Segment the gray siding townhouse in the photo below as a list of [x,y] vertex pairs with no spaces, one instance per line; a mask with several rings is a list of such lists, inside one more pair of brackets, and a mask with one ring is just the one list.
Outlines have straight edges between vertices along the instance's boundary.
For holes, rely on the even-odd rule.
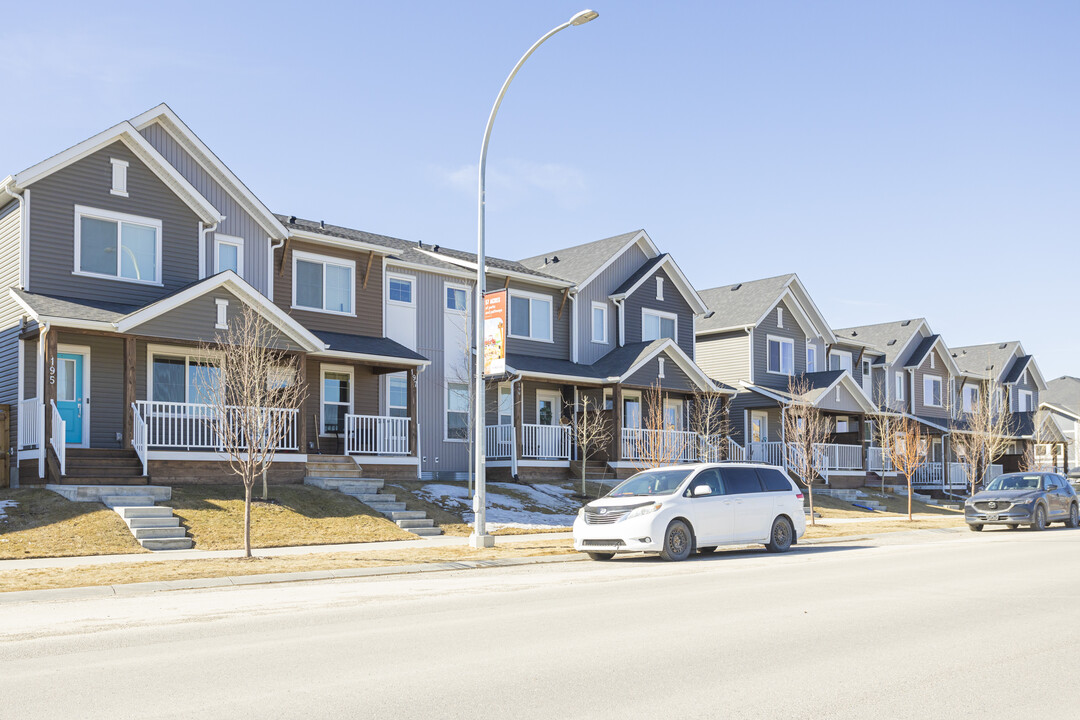
[[[275,327],[274,345],[301,357],[299,376],[282,379],[320,388],[306,409],[267,408],[289,418],[274,469],[275,481],[299,481],[317,434],[315,425],[345,437],[341,452],[367,449],[379,462],[417,467],[415,377],[429,361],[417,352],[383,337],[381,300],[383,259],[396,249],[367,242],[368,265],[362,267],[321,248],[307,257],[293,251],[288,263],[272,263],[291,242],[295,248],[307,242],[285,227],[167,106],[161,104],[0,182],[0,251],[6,287],[0,303],[0,400],[14,407],[11,439],[21,482],[121,483],[205,481],[226,476],[224,458],[207,426],[204,400],[218,385],[220,374],[212,343],[245,306],[254,309]],[[407,388],[405,418],[367,422],[353,417],[356,410],[378,409],[379,375],[401,371],[413,382]]]
[[697,362],[713,380],[735,387],[739,393],[730,403],[731,436],[742,448],[746,459],[781,465],[786,461],[784,411],[793,398],[793,391],[803,391],[827,416],[830,427],[828,442],[820,449],[826,459],[825,474],[833,487],[861,486],[866,475],[863,430],[867,416],[876,410],[863,386],[863,345],[854,341],[844,341],[835,336],[796,274],[785,275],[719,287],[700,292],[710,310],[696,326]]
[[[1040,396],[1039,409],[1039,444],[1036,449],[1036,460],[1039,465],[1075,477],[1080,471],[1080,386],[1080,378],[1063,376],[1049,381]],[[1045,426],[1052,423],[1052,428]]]

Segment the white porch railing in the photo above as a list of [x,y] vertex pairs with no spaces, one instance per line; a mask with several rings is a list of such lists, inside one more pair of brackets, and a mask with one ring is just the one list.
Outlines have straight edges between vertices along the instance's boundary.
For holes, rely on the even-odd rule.
[[570,460],[573,445],[570,426],[561,425],[522,424],[522,458],[541,459]]
[[[137,401],[136,406],[146,425],[146,447],[191,450],[224,450],[215,425],[215,408],[210,404],[151,401]],[[298,450],[297,428],[298,410],[282,408],[262,408],[262,412],[270,414],[263,422],[266,427],[281,429],[276,450]],[[227,406],[224,422],[230,425],[232,430],[239,430],[241,407]]]
[[133,428],[132,446],[142,464],[142,470],[145,477],[148,473],[147,444],[147,423],[140,413],[135,403],[132,403],[130,409],[133,416],[132,428]]
[[986,482],[988,482],[1003,474],[1003,466],[991,464],[989,471],[989,476]]
[[744,448],[728,436],[717,435],[709,436],[699,435],[699,442],[700,447],[697,458],[700,462],[743,461],[745,454]]
[[931,485],[942,486],[944,477],[942,463],[939,462],[935,463],[925,463],[917,468],[912,481],[912,485],[929,486]]
[[867,449],[868,457],[867,455],[868,470],[877,472],[894,472],[894,468],[891,461],[884,452],[882,447],[870,447]]
[[347,415],[345,416],[346,454],[405,455],[409,454],[409,428],[410,418],[402,417],[359,415]]
[[815,455],[815,462],[820,463],[823,470],[862,470],[862,446],[830,443],[823,443],[814,445]]
[[51,434],[50,443],[56,454],[58,461],[61,475],[66,474],[66,425],[54,401],[50,401],[52,417]]
[[40,447],[42,431],[42,404],[36,397],[22,400],[19,404],[17,421],[18,425],[18,449]]
[[784,443],[780,442],[751,442],[747,444],[746,453],[746,460],[779,466],[783,466],[784,447]]
[[514,440],[514,425],[486,425],[485,436],[485,456],[489,459],[505,460],[511,458]]
[[625,427],[622,432],[622,457],[627,460],[660,460],[666,462],[697,462],[699,450],[698,434],[688,431],[633,429]]
[[968,463],[960,462],[950,462],[948,466],[948,484],[951,489],[964,489],[970,487],[970,481],[972,473],[972,468]]

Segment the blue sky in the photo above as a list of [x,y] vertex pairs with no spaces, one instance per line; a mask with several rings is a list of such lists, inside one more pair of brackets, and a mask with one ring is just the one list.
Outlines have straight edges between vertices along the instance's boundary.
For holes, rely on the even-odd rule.
[[[678,262],[699,289],[796,270],[834,327],[924,316],[951,346],[1020,338],[1048,377],[1080,373],[1080,344],[1072,289],[1080,252],[1080,43],[1080,4],[1073,2],[594,2],[600,19],[552,38],[526,65],[508,94],[495,127],[489,156],[488,251],[511,259],[644,227]],[[475,168],[484,124],[499,86],[518,57],[539,35],[587,5],[550,0],[543,2],[161,3],[22,3],[6,10],[0,34],[10,88],[0,122],[0,176],[15,172],[161,101],[167,102],[273,210],[410,239],[469,248],[475,244]]]

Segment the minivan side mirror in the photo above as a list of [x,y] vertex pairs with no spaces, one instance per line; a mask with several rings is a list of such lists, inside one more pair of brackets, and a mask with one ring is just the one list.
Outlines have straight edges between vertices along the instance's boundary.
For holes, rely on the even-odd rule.
[[691,490],[691,496],[696,497],[707,496],[712,494],[712,488],[707,484],[699,484],[694,486]]

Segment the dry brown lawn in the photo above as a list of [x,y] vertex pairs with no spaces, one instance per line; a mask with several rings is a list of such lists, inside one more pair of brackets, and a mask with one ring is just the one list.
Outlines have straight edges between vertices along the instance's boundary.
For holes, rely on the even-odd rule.
[[121,554],[146,552],[133,537],[122,519],[112,510],[99,503],[72,502],[47,489],[0,489],[0,500],[13,500],[18,506],[5,508],[6,519],[0,519],[0,559]]
[[880,533],[943,528],[961,528],[967,526],[962,516],[916,515],[909,522],[905,516],[892,516],[887,520],[872,522],[854,522],[838,524],[822,524],[811,526],[808,521],[805,538],[811,539],[858,536]]
[[[256,487],[252,511],[252,546],[261,548],[418,539],[384,516],[350,496],[305,485],[282,485],[269,487],[269,496],[276,504],[258,502],[262,487]],[[237,549],[243,546],[243,484],[231,485],[204,485],[174,486],[171,500],[161,504],[171,506],[194,540],[196,549],[209,550]]]
[[355,568],[381,567],[474,560],[488,560],[553,555],[574,554],[569,538],[533,542],[507,544],[481,550],[468,547],[419,548],[365,553],[335,553],[265,558],[240,558],[123,563],[58,569],[54,568],[0,572],[0,591],[35,590],[247,575]]
[[[903,515],[906,521],[907,509],[907,498],[889,493],[882,494],[867,488],[862,488],[868,499],[884,503],[887,511],[880,512],[861,509],[845,501],[819,494],[814,495],[814,509],[824,518],[859,517],[886,517],[892,515]],[[912,515],[931,515],[945,517],[963,517],[963,510],[952,510],[912,500]],[[807,494],[804,488],[804,501]]]

